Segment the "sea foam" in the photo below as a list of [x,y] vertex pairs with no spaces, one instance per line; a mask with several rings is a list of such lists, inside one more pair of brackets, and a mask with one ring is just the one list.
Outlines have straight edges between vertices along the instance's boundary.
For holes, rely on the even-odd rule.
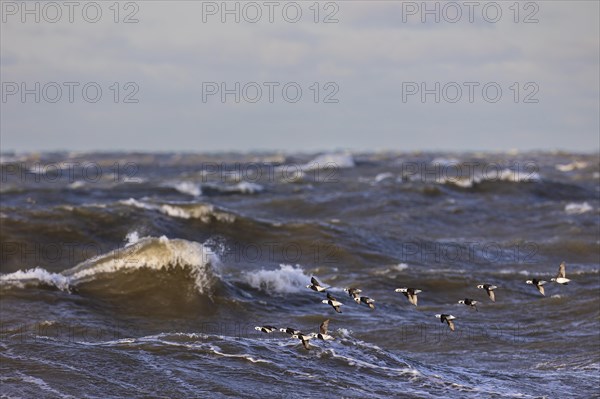
[[247,283],[254,288],[265,292],[271,295],[280,295],[288,293],[296,293],[306,289],[306,285],[310,282],[310,277],[304,273],[303,269],[298,265],[294,266],[285,264],[281,264],[279,269],[273,270],[268,270],[262,269],[257,271],[249,272],[244,275]]
[[565,206],[565,212],[568,214],[582,214],[593,210],[593,207],[586,202],[582,202],[584,203],[570,203]]

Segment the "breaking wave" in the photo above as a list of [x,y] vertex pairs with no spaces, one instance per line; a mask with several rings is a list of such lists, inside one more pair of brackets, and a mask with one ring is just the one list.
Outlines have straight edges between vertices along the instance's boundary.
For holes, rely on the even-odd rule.
[[310,278],[298,264],[295,268],[291,265],[281,264],[279,270],[267,270],[263,269],[244,274],[245,279],[248,284],[255,289],[260,290],[270,295],[280,295],[290,293],[297,293],[306,290],[306,285]]
[[138,208],[157,211],[168,216],[185,219],[198,219],[205,223],[208,223],[214,220],[221,222],[233,223],[236,219],[235,215],[226,211],[222,210],[211,204],[198,203],[184,204],[161,203],[157,203],[129,198],[131,199],[119,201],[121,204]]
[[167,271],[175,269],[185,270],[194,281],[195,288],[199,294],[210,295],[218,276],[217,268],[219,264],[219,258],[202,244],[195,242],[179,239],[170,239],[163,236],[158,238],[154,237],[145,237],[134,241],[136,237],[130,237],[130,243],[124,247],[89,259],[74,267],[59,273],[53,273],[38,267],[31,269],[18,271],[0,276],[0,284],[4,287],[50,286],[63,291],[71,292],[83,284],[102,279],[116,280],[120,274],[141,270]]

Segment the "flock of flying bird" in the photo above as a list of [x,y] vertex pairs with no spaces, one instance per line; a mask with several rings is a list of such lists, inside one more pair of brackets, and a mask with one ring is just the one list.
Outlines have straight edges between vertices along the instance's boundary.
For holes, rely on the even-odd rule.
[[[305,349],[310,350],[309,340],[314,338],[324,340],[334,340],[333,336],[328,334],[329,318],[320,324],[319,333],[312,333],[306,334],[298,330],[291,328],[280,328],[279,331],[288,334],[293,338],[301,341]],[[352,287],[343,289],[358,304],[364,304],[374,311],[375,308],[375,300],[366,296],[361,296],[362,289]],[[417,295],[423,290],[412,288],[404,287],[395,289],[395,292],[402,293],[412,305],[417,306],[418,299]],[[570,279],[566,278],[566,265],[563,261],[559,267],[557,275],[550,281],[563,285],[567,285]],[[322,303],[330,305],[337,313],[342,313],[341,309],[342,303],[328,292],[327,299],[323,299]],[[454,321],[456,317],[450,314],[442,314],[435,315],[442,323],[446,322],[452,332],[455,330],[455,326]],[[476,288],[485,290],[491,301],[495,303],[495,295],[494,290],[499,287],[491,284],[479,284]],[[316,292],[323,292],[330,288],[322,285],[315,277],[311,277],[311,284],[306,286]],[[541,294],[545,296],[545,291],[543,285],[547,283],[545,280],[532,279],[526,281],[526,284],[534,285]],[[465,298],[457,302],[463,304],[478,311],[477,306],[478,301],[469,298]],[[266,325],[254,327],[255,329],[264,333],[272,333],[278,329],[273,326]]]

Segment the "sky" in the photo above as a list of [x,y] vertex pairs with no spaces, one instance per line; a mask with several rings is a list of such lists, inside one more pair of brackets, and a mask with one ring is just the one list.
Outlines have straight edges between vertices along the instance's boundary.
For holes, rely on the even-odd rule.
[[1,151],[175,151],[198,152],[229,151],[382,151],[559,150],[583,152],[600,150],[600,58],[599,1],[468,2],[412,1],[124,1],[27,2],[2,0],[0,35],[0,134]]

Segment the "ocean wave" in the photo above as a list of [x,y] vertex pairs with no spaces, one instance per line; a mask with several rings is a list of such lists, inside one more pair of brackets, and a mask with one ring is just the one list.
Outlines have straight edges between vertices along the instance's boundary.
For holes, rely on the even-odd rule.
[[303,164],[288,164],[277,166],[275,169],[276,175],[282,183],[301,183],[309,176],[318,176],[322,179],[329,181],[329,179],[334,179],[335,172],[339,169],[346,168],[352,168],[356,166],[353,156],[347,153],[324,153]]
[[74,399],[75,397],[71,395],[64,394],[51,387],[47,382],[40,378],[35,377],[30,375],[27,375],[17,370],[17,373],[23,382],[29,384],[33,384],[43,392],[47,392],[52,395],[60,398],[69,399]]
[[376,275],[384,275],[392,273],[406,270],[409,266],[405,263],[398,263],[400,264],[393,265],[389,267],[379,270],[377,270],[373,273]]
[[181,239],[171,239],[164,236],[158,238],[154,237],[144,237],[119,249],[91,258],[72,268],[59,273],[53,273],[41,268],[22,270],[0,276],[0,282],[3,286],[24,288],[30,286],[51,286],[63,291],[70,292],[82,284],[94,281],[107,276],[115,276],[119,273],[137,270],[151,270],[164,271],[176,268],[187,270],[194,281],[195,287],[198,293],[210,295],[215,282],[219,275],[217,270],[219,263],[219,258],[202,244]]
[[185,219],[198,219],[207,224],[213,220],[221,222],[233,223],[236,219],[235,215],[226,211],[222,210],[211,204],[197,203],[187,204],[155,203],[131,198],[127,200],[121,200],[120,203],[124,205],[131,206],[142,209],[157,211],[168,216]]
[[461,163],[460,159],[455,158],[435,157],[431,162],[432,165],[437,165],[446,166],[457,165]]
[[127,242],[126,245],[127,246],[134,244],[140,240],[139,233],[136,231],[132,231],[128,233],[125,238],[126,242]]
[[264,292],[270,295],[280,295],[300,292],[306,289],[307,282],[310,282],[310,276],[306,275],[303,269],[298,265],[294,266],[285,264],[281,264],[279,270],[267,270],[263,269],[256,271],[249,272],[244,274],[244,279],[251,287]]
[[355,163],[354,159],[352,155],[347,153],[326,153],[318,156],[302,166],[301,169],[305,171],[308,171],[316,169],[320,169],[328,166],[332,167],[341,168],[351,168],[355,167]]
[[73,190],[80,189],[86,186],[86,185],[85,181],[81,180],[76,180],[68,185],[68,188]]
[[588,167],[588,163],[587,162],[579,161],[573,161],[573,162],[566,164],[556,164],[555,167],[558,170],[562,172],[568,172],[580,169],[584,169]]
[[392,179],[394,178],[394,174],[390,172],[384,172],[376,175],[374,179],[374,182],[377,183],[381,182],[385,180]]
[[208,345],[213,354],[224,357],[236,358],[246,360],[252,363],[272,363],[271,361],[254,357],[248,354],[242,353],[244,354],[230,354],[226,353],[219,347],[215,345]]
[[198,197],[202,195],[202,190],[199,184],[188,181],[177,181],[171,182],[165,185],[174,189],[183,194],[189,195],[193,197]]
[[256,194],[264,191],[264,186],[260,185],[261,184],[245,181],[241,181],[234,185],[225,186],[218,184],[206,184],[205,186],[206,188],[219,193],[230,194]]
[[265,189],[262,185],[255,183],[243,181],[237,184],[231,188],[237,192],[248,194],[253,194],[261,192]]
[[58,273],[53,273],[39,267],[37,267],[32,269],[22,270],[0,276],[0,284],[3,286],[10,286],[24,288],[29,285],[44,286],[51,286],[63,291],[70,291],[71,282],[70,278]]
[[512,170],[507,168],[499,171],[493,174],[481,174],[475,173],[470,176],[438,176],[436,179],[436,183],[441,184],[451,184],[463,188],[470,188],[486,182],[510,182],[514,183],[533,182],[537,182],[541,181],[540,175],[536,172],[528,172],[517,170]]
[[578,214],[582,214],[593,210],[593,207],[586,202],[582,202],[584,203],[570,203],[566,205],[564,209],[566,213],[571,215]]

